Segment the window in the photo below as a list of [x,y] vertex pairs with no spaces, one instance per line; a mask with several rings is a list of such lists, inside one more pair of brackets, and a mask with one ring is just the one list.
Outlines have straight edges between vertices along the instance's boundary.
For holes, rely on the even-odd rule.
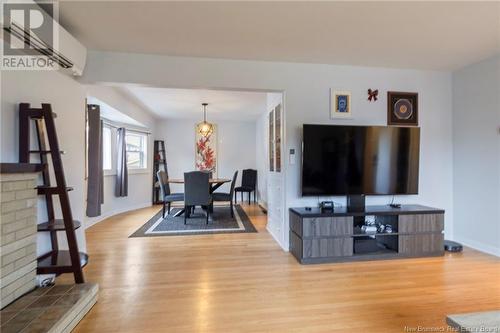
[[108,126],[105,125],[103,128],[103,134],[102,132],[103,138],[103,170],[112,170],[112,129]]
[[147,169],[147,135],[142,133],[131,131],[127,131],[126,136],[126,147],[127,161],[127,165],[129,169]]

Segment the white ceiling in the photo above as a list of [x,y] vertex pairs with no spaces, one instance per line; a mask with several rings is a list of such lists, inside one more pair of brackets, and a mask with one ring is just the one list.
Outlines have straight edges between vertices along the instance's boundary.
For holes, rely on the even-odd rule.
[[87,104],[92,104],[99,105],[100,109],[100,114],[101,118],[104,118],[112,122],[119,124],[126,124],[135,126],[140,127],[146,127],[145,125],[117,110],[108,104],[92,96],[87,96]]
[[201,104],[205,102],[209,104],[207,107],[207,120],[222,120],[251,121],[256,120],[258,116],[266,112],[266,106],[267,94],[260,92],[227,91],[215,90],[189,89],[175,89],[148,87],[133,85],[123,85],[118,88],[133,98],[152,112],[156,116],[163,119],[175,118],[180,119],[203,119],[203,113]]
[[494,55],[500,51],[500,2],[455,2],[451,1],[437,2],[380,2],[376,1],[362,2],[282,2],[209,2],[167,2],[163,1],[143,2],[121,1],[63,1],[60,5],[61,23],[89,48],[101,50],[187,56],[296,62],[343,64],[439,70],[453,70]]

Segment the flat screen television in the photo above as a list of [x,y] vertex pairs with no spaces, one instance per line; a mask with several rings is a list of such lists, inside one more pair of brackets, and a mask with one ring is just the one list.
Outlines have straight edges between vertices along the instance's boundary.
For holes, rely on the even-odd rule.
[[350,126],[323,125],[315,125],[303,124],[302,180],[302,196],[379,195],[418,194],[419,169],[419,153],[420,131],[419,127]]

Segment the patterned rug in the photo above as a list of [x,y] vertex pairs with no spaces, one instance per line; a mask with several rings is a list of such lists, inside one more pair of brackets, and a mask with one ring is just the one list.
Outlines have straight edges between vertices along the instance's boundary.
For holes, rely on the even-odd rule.
[[187,224],[184,224],[184,216],[172,216],[182,208],[172,208],[170,214],[162,219],[162,209],[146,223],[128,237],[144,237],[167,236],[192,235],[230,233],[240,233],[257,232],[244,210],[236,204],[234,218],[230,217],[230,206],[214,206],[214,211],[208,224],[206,224],[206,216],[204,211],[200,208],[196,208],[195,213],[190,216],[187,220]]

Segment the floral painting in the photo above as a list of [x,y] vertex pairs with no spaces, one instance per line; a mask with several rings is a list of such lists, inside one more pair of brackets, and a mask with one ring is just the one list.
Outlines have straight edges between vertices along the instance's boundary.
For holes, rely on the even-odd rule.
[[208,171],[212,172],[212,177],[216,178],[217,172],[217,129],[216,125],[213,125],[213,131],[210,135],[206,136],[201,135],[199,131],[201,124],[196,125],[196,151],[195,164],[196,170],[204,171]]

